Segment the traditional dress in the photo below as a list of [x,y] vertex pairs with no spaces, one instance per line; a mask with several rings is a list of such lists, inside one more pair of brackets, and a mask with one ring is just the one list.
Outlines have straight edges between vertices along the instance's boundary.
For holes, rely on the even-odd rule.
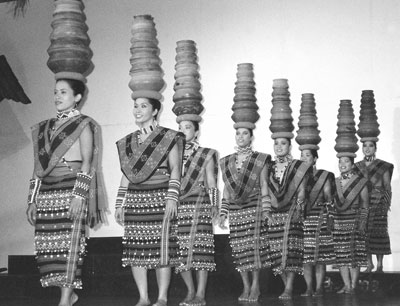
[[291,160],[281,177],[276,172],[276,161],[272,162],[268,183],[269,194],[271,198],[272,209],[271,213],[276,222],[269,223],[268,231],[268,235],[270,247],[270,257],[272,264],[272,268],[275,275],[280,274],[284,271],[302,274],[303,270],[303,222],[302,218],[293,219],[297,206],[297,194],[300,187],[304,181],[311,175],[312,167],[308,164],[299,160]]
[[305,208],[304,231],[304,256],[303,263],[322,264],[331,264],[335,258],[332,232],[330,228],[328,228],[328,218],[332,216],[333,198],[327,199],[324,193],[324,188],[325,184],[330,184],[332,193],[334,189],[334,177],[333,173],[323,170],[317,170],[313,175],[308,178],[306,190],[308,195]]
[[[76,116],[67,119],[57,130],[52,129],[57,119],[45,120],[32,127],[32,136],[34,148],[35,174],[41,181],[39,192],[36,199],[36,208],[35,243],[36,257],[41,275],[42,287],[53,286],[82,289],[81,272],[85,250],[85,227],[88,222],[93,227],[101,218],[100,212],[104,209],[104,204],[97,201],[97,186],[96,173],[99,149],[99,128],[97,124],[92,118],[82,115],[78,112]],[[81,161],[66,161],[62,158],[79,138],[82,132],[89,125],[94,135],[93,154],[90,172],[92,177],[88,201],[78,218],[71,220],[68,215],[69,207],[74,196],[72,193],[77,175],[81,167]]]
[[177,265],[178,261],[178,247],[176,233],[176,221],[164,216],[166,202],[165,197],[167,193],[170,176],[169,170],[165,163],[168,159],[168,154],[176,143],[181,157],[183,152],[183,134],[157,125],[143,143],[139,142],[140,132],[136,131],[126,136],[117,142],[121,169],[129,181],[124,208],[124,228],[122,266],[134,266],[152,269]]
[[335,201],[334,230],[333,235],[334,243],[334,247],[336,258],[335,267],[346,266],[352,268],[364,266],[367,266],[367,257],[366,250],[365,235],[358,230],[361,214],[360,215],[361,207],[360,205],[361,199],[360,193],[367,184],[367,179],[359,172],[355,170],[346,184],[347,185],[342,186],[342,177],[335,178]]
[[270,265],[268,257],[268,242],[267,229],[263,224],[260,182],[260,175],[262,170],[270,161],[270,155],[257,152],[252,152],[248,158],[243,163],[240,169],[237,169],[236,164],[237,154],[228,155],[220,160],[220,164],[224,182],[229,194],[229,212],[230,242],[236,270],[240,272],[254,271]]
[[214,171],[213,175],[217,182],[218,170],[218,163],[217,152],[213,149],[198,147],[197,143],[189,143],[185,149],[184,168],[184,174],[181,181],[181,190],[178,211],[178,239],[180,258],[180,265],[176,268],[176,272],[183,272],[191,269],[211,271],[215,270],[214,253],[214,242],[212,220],[212,205],[209,195],[209,188],[205,174],[207,165],[210,161],[214,161]]
[[368,253],[384,255],[391,254],[390,241],[388,231],[388,213],[391,203],[391,190],[383,186],[375,186],[373,182],[377,182],[381,181],[384,174],[389,171],[390,180],[393,172],[393,166],[394,165],[379,159],[374,159],[367,167],[365,160],[356,163],[357,167],[370,182],[370,193],[369,212],[367,230],[367,247]]

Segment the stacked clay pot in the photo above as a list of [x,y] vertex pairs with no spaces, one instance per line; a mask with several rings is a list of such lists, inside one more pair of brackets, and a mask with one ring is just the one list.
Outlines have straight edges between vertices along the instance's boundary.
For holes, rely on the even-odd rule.
[[288,89],[289,88],[287,79],[273,79],[272,105],[273,104],[271,111],[270,126],[269,128],[272,133],[272,139],[281,138],[286,138],[291,139],[294,137],[293,132],[294,128],[292,114],[291,116],[292,111],[290,107],[290,93]]
[[340,104],[337,119],[338,117],[337,128],[337,136],[335,140],[336,144],[334,148],[337,153],[337,157],[347,156],[350,157],[356,157],[356,153],[359,147],[357,143],[356,131],[354,118],[355,118],[351,100],[340,100]]
[[319,148],[318,144],[320,143],[321,139],[319,135],[318,125],[316,112],[314,95],[311,93],[302,93],[300,113],[298,125],[299,129],[297,132],[296,141],[300,146],[299,147],[300,150],[310,149],[314,150],[318,150]]
[[378,137],[380,133],[379,127],[377,114],[375,107],[375,103],[374,94],[372,90],[362,90],[361,100],[360,113],[357,133],[360,138],[361,142],[369,141],[378,142]]
[[88,28],[85,22],[86,17],[83,12],[84,4],[79,0],[55,0],[55,10],[53,14],[53,19],[51,26],[53,30],[50,36],[51,44],[47,51],[49,55],[47,65],[54,74],[56,79],[65,78],[77,79],[86,82],[85,75],[91,65],[92,50],[89,48],[90,40],[87,34]]
[[131,29],[132,38],[131,39],[131,46],[130,50],[131,54],[130,60],[131,66],[130,73],[131,79],[129,83],[129,86],[132,91],[131,97],[134,101],[137,98],[152,98],[157,100],[161,100],[162,96],[161,92],[165,85],[163,77],[163,71],[161,67],[161,60],[159,56],[160,51],[158,47],[157,32],[153,21],[153,17],[149,15],[139,15],[134,17],[133,23]]
[[175,79],[173,100],[174,102],[173,111],[177,116],[177,122],[179,123],[182,121],[187,120],[199,122],[201,119],[200,115],[204,108],[201,103],[203,98],[200,91],[201,89],[199,69],[196,44],[193,40],[182,40],[177,42],[176,52]]
[[249,63],[242,63],[237,65],[237,74],[236,72],[237,81],[235,82],[234,97],[234,103],[232,107],[233,113],[231,117],[234,122],[235,122],[234,127],[235,129],[240,128],[244,128],[255,129],[255,122],[257,122],[259,118],[257,100],[255,95],[256,91],[255,85],[253,68],[253,64]]

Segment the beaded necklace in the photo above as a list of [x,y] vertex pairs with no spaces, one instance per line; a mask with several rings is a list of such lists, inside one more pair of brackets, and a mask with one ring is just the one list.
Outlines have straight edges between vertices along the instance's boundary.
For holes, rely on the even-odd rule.
[[367,162],[371,162],[375,160],[376,159],[376,155],[374,154],[370,156],[364,156],[364,160]]
[[154,131],[157,126],[158,126],[158,123],[155,119],[152,124],[149,127],[145,128],[140,128],[138,133],[137,134],[137,142],[140,146],[143,142],[141,138],[141,135],[146,135]]
[[183,165],[185,165],[189,158],[193,153],[194,152],[199,148],[199,143],[197,139],[195,137],[195,139],[185,144],[185,147],[183,159]]
[[[274,171],[274,178],[280,183],[281,183],[285,172],[288,166],[293,159],[290,153],[284,156],[275,156],[276,163],[275,163],[273,167]],[[279,171],[277,165],[277,164],[279,163],[281,164],[286,163]]]
[[[248,146],[243,148],[236,146],[235,145],[236,154],[236,158],[235,162],[237,170],[239,170],[242,168],[243,164],[251,155],[254,152],[251,145]],[[240,155],[245,155],[245,156],[239,163],[239,159],[238,156]]]

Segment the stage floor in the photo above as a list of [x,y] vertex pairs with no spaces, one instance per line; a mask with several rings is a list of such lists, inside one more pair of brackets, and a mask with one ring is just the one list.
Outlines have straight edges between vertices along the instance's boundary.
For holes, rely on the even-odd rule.
[[[313,298],[296,296],[291,300],[281,301],[275,296],[261,296],[260,301],[256,303],[239,303],[234,297],[214,296],[208,296],[207,303],[208,306],[236,306],[234,305],[249,306],[396,306],[400,305],[400,297],[381,297],[365,295],[340,295],[330,293],[323,297]],[[104,297],[84,296],[73,306],[131,306],[135,305],[137,301],[135,297]],[[57,306],[58,299],[53,298],[16,298],[0,299],[0,305],[5,306]],[[173,306],[178,305],[181,300],[176,297],[170,297],[168,305]]]

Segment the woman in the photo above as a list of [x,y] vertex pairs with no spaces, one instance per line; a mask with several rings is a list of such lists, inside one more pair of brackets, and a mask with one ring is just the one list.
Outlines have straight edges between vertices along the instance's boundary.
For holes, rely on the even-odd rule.
[[[309,177],[306,188],[308,196],[305,208],[304,231],[304,255],[303,259],[304,269],[304,276],[307,286],[306,292],[301,296],[318,296],[323,295],[323,285],[325,277],[326,265],[334,262],[334,251],[332,231],[333,223],[333,201],[334,177],[333,173],[323,170],[316,170],[316,162],[318,158],[318,152],[314,149],[303,149],[301,152],[301,160],[313,167],[313,175]],[[315,267],[316,289],[315,294],[313,290],[313,267]]]
[[[262,205],[269,199],[266,179],[268,175],[267,170],[270,159],[270,155],[253,151],[251,144],[253,137],[252,130],[247,128],[236,128],[236,134],[237,152],[221,159],[220,164],[224,182],[225,184],[221,206],[220,217],[220,227],[226,228],[225,222],[229,211],[230,231],[230,242],[236,270],[239,271],[243,282],[243,291],[237,300],[241,301],[256,302],[260,294],[259,283],[259,275],[260,269],[269,266],[268,253],[267,230],[263,225],[263,216]],[[250,281],[250,273],[252,277],[252,281]]]
[[380,159],[376,159],[376,142],[370,141],[363,141],[362,149],[364,154],[364,160],[356,163],[358,168],[369,181],[372,188],[370,195],[368,224],[367,227],[367,257],[368,263],[366,272],[371,272],[374,267],[371,254],[375,254],[377,259],[377,267],[376,272],[383,272],[383,259],[384,255],[391,254],[390,241],[388,231],[388,213],[391,203],[391,180],[393,169],[393,165]]
[[171,267],[177,264],[177,255],[178,247],[176,239],[176,224],[173,220],[177,213],[177,205],[179,194],[183,145],[183,134],[157,125],[156,118],[161,106],[160,101],[149,98],[137,98],[134,102],[134,117],[140,129],[126,136],[117,142],[121,168],[123,173],[117,197],[115,215],[116,221],[124,227],[122,264],[131,268],[140,296],[137,306],[150,305],[148,294],[147,269],[156,269],[156,274],[159,290],[157,302],[153,306],[167,306],[167,293],[170,281]]
[[[180,253],[180,264],[176,269],[181,275],[187,287],[188,292],[186,297],[179,305],[201,306],[206,305],[205,296],[208,272],[215,270],[214,253],[214,244],[212,220],[218,213],[218,191],[217,187],[218,165],[217,152],[212,149],[199,147],[197,139],[199,131],[199,125],[197,121],[184,120],[179,123],[179,130],[185,135],[186,141],[183,163],[183,176],[181,182],[181,186],[180,199],[178,211],[178,241]],[[192,274],[192,270],[196,270],[197,286],[197,292],[195,289]]]
[[311,165],[298,160],[294,160],[290,154],[291,148],[291,142],[289,138],[278,137],[274,139],[274,151],[276,155],[276,159],[271,166],[268,183],[268,191],[271,197],[271,206],[267,208],[266,214],[268,221],[268,235],[270,247],[270,253],[273,271],[275,275],[280,274],[285,286],[284,292],[280,296],[281,299],[288,299],[292,298],[293,288],[295,273],[303,274],[303,215],[305,199],[306,182],[311,170]]
[[98,158],[99,133],[99,127],[93,119],[80,113],[77,107],[83,97],[85,90],[85,86],[81,81],[69,79],[60,79],[56,82],[54,94],[54,101],[57,111],[57,117],[39,123],[32,128],[32,134],[34,150],[34,168],[33,177],[30,182],[30,190],[28,200],[29,205],[26,213],[29,223],[35,227],[35,247],[37,261],[41,275],[41,282],[43,287],[54,286],[60,287],[61,293],[59,306],[71,306],[79,299],[74,289],[82,289],[81,272],[85,247],[85,227],[87,218],[93,227],[98,221],[98,212],[96,202],[96,170]]
[[367,222],[369,199],[367,184],[367,180],[354,166],[354,157],[342,156],[339,159],[339,170],[341,175],[335,179],[335,208],[333,237],[334,241],[334,248],[336,256],[336,262],[335,266],[339,267],[344,286],[338,293],[353,294],[359,278],[360,266],[366,266],[366,255],[365,234]]

